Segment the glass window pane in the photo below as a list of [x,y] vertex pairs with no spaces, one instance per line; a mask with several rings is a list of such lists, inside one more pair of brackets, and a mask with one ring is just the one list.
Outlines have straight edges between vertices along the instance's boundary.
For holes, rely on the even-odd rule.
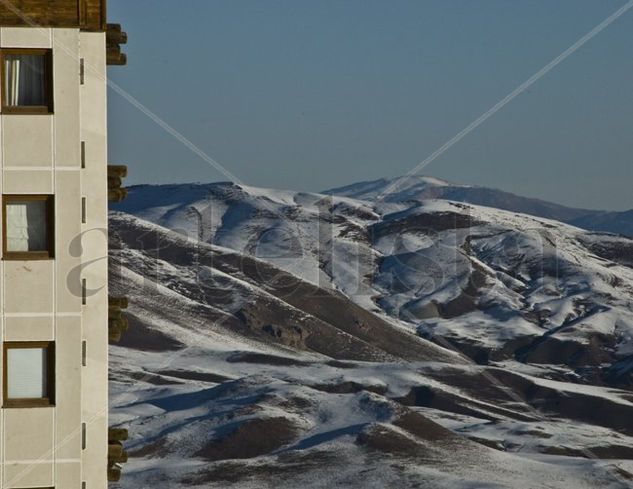
[[47,372],[47,350],[44,348],[8,348],[7,353],[7,395],[9,399],[17,399],[40,398],[47,397],[47,388],[46,384]]
[[6,204],[6,248],[8,252],[46,251],[48,249],[47,236],[47,205],[46,201],[41,200],[37,201],[11,201]]
[[4,105],[9,106],[44,106],[48,105],[46,86],[46,59],[44,55],[5,55],[4,60],[4,69],[5,77],[4,84],[5,88],[4,99]]

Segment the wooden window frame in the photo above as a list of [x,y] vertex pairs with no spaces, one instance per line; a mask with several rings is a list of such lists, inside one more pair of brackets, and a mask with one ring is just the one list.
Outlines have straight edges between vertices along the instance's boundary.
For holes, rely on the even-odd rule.
[[[4,342],[3,347],[3,408],[23,408],[46,407],[51,407],[55,405],[55,343],[52,341],[36,342],[38,341],[30,342],[21,341],[19,342]],[[30,348],[41,348],[47,350],[47,375],[46,380],[48,397],[38,398],[8,399],[8,349],[26,349]]]
[[[5,114],[12,114],[35,115],[50,114],[54,113],[53,99],[54,95],[53,88],[53,60],[52,49],[2,48],[0,51],[0,85],[1,111]],[[48,105],[42,106],[12,106],[6,105],[4,100],[6,92],[5,81],[5,55],[44,55],[45,59],[45,88],[48,99]]]
[[[54,195],[17,194],[2,195],[2,244],[3,260],[48,260],[54,258],[55,235],[55,210]],[[7,251],[7,215],[6,210],[7,204],[15,201],[45,201],[47,209],[46,229],[47,237],[47,250],[41,251]]]

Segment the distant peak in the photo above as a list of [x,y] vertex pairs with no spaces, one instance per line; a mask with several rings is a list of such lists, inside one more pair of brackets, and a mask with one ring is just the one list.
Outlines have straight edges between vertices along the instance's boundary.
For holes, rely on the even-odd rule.
[[382,178],[377,180],[360,182],[342,187],[331,189],[324,192],[326,194],[336,195],[365,200],[370,200],[379,199],[391,201],[396,200],[398,201],[419,198],[432,198],[438,189],[451,188],[466,188],[466,185],[455,184],[435,177],[414,174],[412,175],[406,175],[390,178]]
[[410,175],[405,175],[386,180],[390,183],[400,183],[403,185],[418,185],[422,184],[436,186],[463,186],[454,184],[445,180],[434,177],[414,174]]

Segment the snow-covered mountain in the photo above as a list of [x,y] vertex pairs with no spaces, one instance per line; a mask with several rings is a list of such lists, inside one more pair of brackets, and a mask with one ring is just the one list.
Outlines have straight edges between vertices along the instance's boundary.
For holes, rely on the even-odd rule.
[[[113,420],[131,428],[131,460],[122,487],[425,487],[629,487],[633,472],[633,239],[585,231],[553,220],[441,199],[411,189],[399,199],[379,199],[384,187],[361,183],[345,196],[279,191],[223,183],[132,187],[129,198],[111,214],[112,294],[130,297],[130,329],[120,344],[111,348]],[[441,189],[444,182],[429,180],[419,184]]]
[[568,207],[538,199],[524,197],[496,189],[477,186],[456,184],[430,177],[413,175],[389,179],[361,182],[327,191],[323,193],[373,201],[380,199],[389,202],[400,202],[433,198],[449,200],[496,208],[560,221],[593,231],[608,232],[633,237],[633,209],[628,211],[600,211]]

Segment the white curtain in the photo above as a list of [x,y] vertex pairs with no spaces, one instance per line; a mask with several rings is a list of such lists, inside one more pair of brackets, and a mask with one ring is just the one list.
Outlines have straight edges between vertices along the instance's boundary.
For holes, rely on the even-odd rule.
[[7,242],[6,249],[10,252],[37,251],[43,251],[47,249],[47,207],[45,201],[26,201],[24,202],[15,202],[7,203],[6,208],[6,236]]
[[5,55],[5,95],[6,105],[13,106],[40,106],[47,105],[46,99],[45,58],[43,55]]
[[8,348],[7,353],[7,395],[9,399],[18,399],[39,398],[48,397],[46,382],[47,376],[47,350],[43,348]]
[[19,83],[20,77],[19,78],[20,68],[20,59],[15,56],[7,56],[5,59],[5,83],[6,91],[5,95],[6,105],[13,106],[17,106],[18,104]]

